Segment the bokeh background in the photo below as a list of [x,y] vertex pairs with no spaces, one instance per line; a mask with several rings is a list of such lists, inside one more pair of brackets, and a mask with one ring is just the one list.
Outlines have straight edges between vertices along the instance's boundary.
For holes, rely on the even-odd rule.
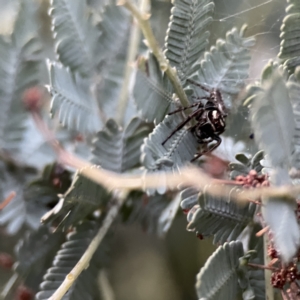
[[[131,225],[125,226],[120,224],[115,226],[112,233],[113,237],[111,246],[109,267],[99,275],[99,285],[104,294],[106,300],[196,300],[196,295],[194,286],[196,274],[215,248],[212,244],[210,239],[200,240],[192,233],[186,231],[186,217],[183,213],[179,212],[170,231],[164,239],[160,239],[144,230],[139,225]],[[211,32],[210,42],[212,46],[218,38],[223,38],[228,30],[235,26],[240,28],[244,23],[248,23],[248,34],[256,36],[257,42],[252,51],[252,58],[250,71],[249,82],[259,79],[262,68],[270,59],[275,57],[279,51],[279,31],[284,14],[284,10],[286,5],[285,1],[237,0],[215,0],[216,7]],[[159,43],[163,46],[165,32],[169,19],[169,14],[172,4],[168,1],[151,0],[152,13],[151,22]],[[49,4],[47,0],[39,0],[40,7],[39,14],[41,25],[39,29],[45,49],[45,57],[54,58],[53,43],[50,28],[51,24],[47,12]],[[8,34],[11,30],[15,14],[16,0],[0,0],[0,34]],[[17,235],[11,236],[7,233],[4,227],[0,227],[0,253],[10,253],[13,257],[13,249],[20,237],[25,233],[22,229]],[[0,267],[0,292],[13,273]],[[101,1],[89,0],[88,2],[96,8],[101,6]],[[47,84],[47,72],[45,67],[44,80]]]

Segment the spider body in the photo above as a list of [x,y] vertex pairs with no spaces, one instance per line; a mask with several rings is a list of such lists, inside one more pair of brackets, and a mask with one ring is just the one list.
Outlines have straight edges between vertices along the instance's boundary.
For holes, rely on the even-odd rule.
[[[212,151],[218,147],[222,141],[219,135],[225,131],[226,123],[227,112],[220,92],[218,89],[214,89],[210,90],[198,83],[191,80],[188,81],[193,84],[198,86],[209,93],[208,97],[197,98],[197,102],[196,102],[188,107],[182,107],[168,114],[171,115],[183,111],[190,108],[195,108],[193,112],[188,115],[185,120],[179,124],[163,142],[162,145],[164,145],[174,134],[185,126],[189,122],[194,119],[197,123],[189,128],[195,137],[198,143],[206,145],[207,149],[197,154],[192,160],[193,161],[203,155]],[[215,142],[212,147],[208,148],[209,143]],[[206,99],[207,101],[204,106],[201,100]]]

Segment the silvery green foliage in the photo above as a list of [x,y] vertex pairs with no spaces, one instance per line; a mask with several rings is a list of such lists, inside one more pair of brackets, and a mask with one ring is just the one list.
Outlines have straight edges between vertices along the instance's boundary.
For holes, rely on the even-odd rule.
[[298,169],[300,168],[300,68],[297,68],[292,76],[290,76],[288,83],[287,81],[287,86],[290,99],[292,104],[295,122],[295,131],[294,136],[295,148],[296,152],[294,156],[295,160],[294,163],[295,163],[294,167]]
[[279,72],[275,72],[272,76],[272,80],[266,80],[263,84],[263,90],[256,97],[253,105],[252,106],[252,124],[256,140],[259,145],[265,152],[274,167],[292,167],[292,157],[294,150],[294,141],[295,125],[293,111],[286,84]]
[[142,116],[145,120],[157,123],[161,122],[164,118],[167,112],[174,110],[175,106],[172,97],[174,90],[167,76],[162,72],[156,59],[152,53],[148,53],[148,58],[140,57],[138,64],[138,69],[136,74],[135,83],[133,94],[135,102],[137,106],[138,110],[140,110]]
[[189,212],[187,211],[191,210],[196,204],[198,208],[198,199],[199,193],[197,193],[197,191],[191,188],[187,188],[182,191],[180,195],[181,199],[181,201],[180,205],[182,209],[185,212]]
[[[62,244],[61,248],[57,253],[53,261],[52,266],[48,270],[44,277],[44,281],[40,286],[40,292],[37,293],[36,298],[38,300],[46,300],[55,292],[65,278],[80,259],[94,237],[99,226],[99,224],[89,221],[76,226],[76,230],[68,234],[66,243]],[[100,268],[104,265],[107,258],[105,252],[105,248],[102,244],[98,249],[86,270],[81,274],[65,296],[63,298],[64,300],[87,299],[101,299],[98,288],[97,275]]]
[[108,120],[104,129],[96,134],[96,138],[93,143],[93,148],[92,152],[94,156],[93,163],[101,166],[102,168],[119,173],[125,172],[140,165],[141,146],[145,137],[150,133],[149,126],[138,118],[133,118],[126,128],[124,130],[112,119]]
[[167,233],[170,229],[178,211],[180,204],[181,198],[179,193],[167,206],[161,213],[161,214],[158,220],[158,236],[161,237],[165,237]]
[[236,154],[235,158],[239,161],[238,163],[234,162],[233,162],[229,164],[230,176],[231,179],[235,179],[237,176],[242,175],[244,176],[248,174],[250,170],[254,170],[258,173],[262,172],[263,167],[260,162],[264,157],[264,153],[263,151],[259,151],[253,157],[244,155],[246,154],[240,153]]
[[197,274],[196,288],[198,299],[215,300],[230,300],[235,299],[239,288],[238,286],[239,268],[239,260],[244,254],[242,244],[240,241],[232,241],[234,242],[226,243],[217,249],[208,259],[198,275]]
[[[130,14],[124,7],[115,5],[111,0],[109,4],[105,5],[102,12],[100,14],[101,21],[97,26],[101,33],[99,44],[98,52],[101,56],[101,59],[96,80],[96,94],[99,106],[107,118],[115,118],[118,107],[118,98],[119,100],[126,64],[126,59],[131,21]],[[128,124],[127,120],[133,118],[135,110],[132,106],[131,95],[130,96],[129,106],[127,109],[125,119],[125,124]]]
[[[250,49],[255,43],[255,39],[252,37],[244,37],[247,26],[243,26],[239,32],[236,27],[227,32],[225,41],[221,39],[217,40],[216,46],[211,47],[210,51],[205,53],[204,58],[199,64],[198,72],[191,77],[196,81],[203,84],[209,88],[216,88],[220,90],[224,101],[227,107],[231,107],[232,101],[237,95],[245,84],[245,80],[247,79],[249,71],[249,66],[251,57],[250,53]],[[195,94],[199,97],[207,96],[205,91],[198,87],[191,85],[191,87],[195,92]]]
[[53,29],[56,51],[59,57],[59,59],[65,67],[69,67],[72,71],[76,71],[86,76],[90,76],[95,67],[100,61],[99,52],[99,45],[98,41],[100,36],[100,31],[95,27],[89,14],[88,7],[85,0],[52,0],[51,5],[50,14],[52,18]]
[[[263,218],[270,227],[270,230],[273,236],[275,246],[279,253],[283,262],[286,263],[290,262],[297,252],[300,244],[300,231],[298,222],[295,211],[297,207],[297,204],[295,200],[287,197],[272,197],[264,199],[262,208]],[[286,169],[277,168],[273,172],[271,178],[271,182],[273,186],[292,185],[292,182]]]
[[28,88],[39,84],[41,61],[41,47],[36,30],[38,27],[36,17],[36,4],[29,0],[19,1],[19,10],[12,35],[6,36],[0,36],[0,94],[0,147],[12,154],[18,154],[21,150],[22,142],[25,132],[25,122],[27,118],[27,114],[21,101],[23,92]]
[[48,263],[50,257],[50,262],[51,262],[56,252],[59,248],[64,239],[64,235],[59,232],[53,234],[50,229],[46,226],[42,226],[35,232],[28,232],[24,238],[17,243],[15,251],[17,257],[17,261],[14,267],[20,276],[28,276],[31,270],[38,267],[38,268],[43,269],[42,265],[46,265],[47,262],[46,257],[48,257]]
[[70,129],[73,129],[85,133],[94,133],[100,129],[100,115],[96,101],[91,92],[88,80],[80,76],[79,73],[72,73],[67,69],[61,65],[56,63],[50,63],[49,66],[50,84],[48,88],[52,96],[51,111],[52,116],[58,116],[60,123]]
[[36,206],[32,212],[28,210],[24,197],[23,193],[24,183],[28,180],[26,174],[21,169],[16,172],[12,173],[7,170],[7,168],[1,165],[1,193],[1,199],[5,199],[9,194],[10,192],[15,191],[17,192],[16,196],[11,200],[9,204],[0,211],[0,225],[6,225],[6,229],[7,233],[12,235],[17,233],[22,227],[26,227],[32,229],[37,229],[39,225],[39,220],[42,214],[40,210],[42,207]]
[[278,56],[280,58],[284,61],[284,65],[291,71],[293,72],[294,68],[300,65],[300,34],[299,30],[300,14],[300,5],[299,0],[292,0],[288,1],[289,5],[286,9],[286,15],[282,22],[280,38],[281,38],[280,49]]
[[[55,207],[42,217],[42,222],[45,223],[54,222],[55,224],[59,223],[58,227],[66,229],[75,224],[89,215],[97,209],[105,206],[109,199],[109,194],[103,187],[86,177],[77,172],[74,177],[72,184]],[[97,168],[97,166],[92,166],[92,168]]]
[[121,6],[117,6],[113,3],[108,3],[110,4],[104,6],[103,11],[100,16],[102,21],[98,24],[98,28],[101,34],[97,51],[101,56],[101,64],[103,69],[103,64],[106,65],[114,62],[110,61],[113,60],[117,54],[124,53],[120,48],[124,46],[124,42],[125,42],[128,36],[130,21],[130,14],[125,8]]
[[185,164],[191,160],[196,152],[198,144],[195,138],[191,132],[185,128],[178,131],[163,145],[161,144],[169,135],[182,121],[179,115],[175,115],[167,116],[154,130],[144,142],[142,149],[142,160],[143,164],[147,169],[152,171],[161,170],[171,170],[169,169],[177,170],[177,168]]
[[[49,206],[58,200],[57,194],[65,192],[70,184],[70,174],[59,166],[55,164],[53,165],[47,165],[38,177],[34,178],[35,173],[33,169],[20,168],[16,170],[12,171],[2,166],[1,170],[2,174],[1,197],[3,199],[12,191],[16,191],[16,196],[4,209],[0,211],[0,225],[6,224],[7,225],[6,229],[9,234],[14,234],[22,228],[27,228],[33,230],[37,230],[40,225],[40,218],[49,210]],[[53,180],[57,180],[58,185],[56,187],[53,183]]]
[[209,31],[205,31],[212,21],[211,13],[212,14],[214,7],[214,3],[207,0],[185,0],[187,1],[174,0],[174,6],[171,11],[169,27],[167,31],[165,49],[165,54],[171,65],[175,67],[182,84],[185,84],[187,78],[192,74],[193,70],[192,68],[194,64],[200,57],[208,44]]
[[[265,300],[265,278],[264,269],[258,269],[249,267],[247,273],[249,279],[248,284],[249,284],[248,289],[249,293],[243,293],[243,300]],[[263,237],[256,237],[256,233],[262,229],[258,223],[256,223],[251,227],[252,233],[251,231],[248,245],[248,249],[253,249],[256,253],[251,257],[250,262],[254,264],[264,265],[264,252]],[[255,298],[252,296],[255,295]]]
[[[219,197],[209,195],[205,189],[199,195],[197,194],[193,197],[198,197],[198,205],[191,207],[187,216],[188,223],[187,230],[196,232],[196,234],[205,237],[213,235],[214,237],[214,244],[222,244],[227,241],[236,240],[241,233],[253,220],[256,209],[256,204],[251,203],[240,205],[231,198],[231,194],[235,194],[239,192],[239,188],[233,187],[230,194]],[[187,207],[187,202],[191,203],[192,196],[187,193],[186,194],[189,200],[183,199],[183,206]]]
[[25,284],[29,287],[35,290],[38,289],[38,285],[41,281],[44,274],[48,267],[50,267],[53,259],[56,253],[59,249],[65,237],[61,232],[52,233],[47,226],[42,226],[35,232],[28,232],[23,239],[20,240],[16,246],[15,251],[17,261],[14,265],[14,269],[23,280],[25,280]]
[[[135,223],[139,223],[143,230],[144,231],[151,234],[156,234],[160,237],[164,237],[167,232],[168,232],[170,223],[172,223],[174,216],[171,214],[176,214],[177,211],[176,206],[176,197],[173,201],[171,198],[166,195],[161,195],[157,193],[149,196],[144,193],[135,191],[129,194],[127,202],[123,205],[123,216],[125,221],[130,224]],[[174,205],[174,211],[170,211],[171,205]]]

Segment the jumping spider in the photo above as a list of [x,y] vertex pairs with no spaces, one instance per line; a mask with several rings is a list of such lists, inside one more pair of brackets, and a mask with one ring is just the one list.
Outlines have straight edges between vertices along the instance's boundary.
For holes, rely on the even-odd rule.
[[[199,144],[204,144],[207,148],[209,143],[215,141],[216,143],[211,147],[206,149],[199,153],[196,153],[196,156],[191,160],[193,161],[203,155],[212,151],[218,147],[222,141],[219,135],[223,133],[225,129],[226,125],[225,120],[227,116],[227,111],[220,92],[218,89],[209,89],[202,85],[192,80],[188,79],[188,83],[189,82],[194,85],[199,87],[210,94],[206,97],[197,98],[198,101],[187,107],[182,107],[168,114],[169,115],[184,111],[184,110],[195,107],[195,110],[186,117],[186,119],[179,124],[163,142],[162,145],[164,145],[176,132],[180,130],[189,122],[194,118],[197,123],[189,128],[193,134],[196,138]],[[207,101],[204,106],[200,99],[206,99]]]

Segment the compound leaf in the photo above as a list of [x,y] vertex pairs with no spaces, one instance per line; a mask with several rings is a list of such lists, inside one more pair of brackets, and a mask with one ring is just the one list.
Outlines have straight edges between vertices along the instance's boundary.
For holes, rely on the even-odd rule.
[[170,204],[171,199],[170,199],[164,195],[155,194],[150,196],[138,191],[134,191],[129,195],[128,200],[124,205],[123,210],[123,215],[125,220],[129,223],[139,223],[145,232],[158,234],[161,238],[166,234],[171,225],[172,218],[165,218],[167,209]]
[[182,119],[177,115],[166,116],[166,117],[154,130],[144,142],[142,149],[142,161],[145,167],[149,170],[155,171],[156,170],[167,170],[171,168],[175,170],[180,166],[184,165],[192,159],[197,151],[198,144],[195,138],[189,129],[184,128],[178,131],[162,146],[163,142],[176,127],[181,123]]
[[38,231],[29,233],[18,243],[15,250],[17,261],[14,266],[15,271],[25,280],[26,285],[35,290],[38,288],[38,283],[41,279],[48,267],[50,267],[53,259],[56,253],[59,249],[61,245],[64,240],[64,235],[60,232],[55,233],[51,233],[47,226],[41,226]]
[[60,60],[64,66],[69,67],[72,71],[76,71],[86,76],[92,73],[93,68],[96,66],[100,59],[98,56],[100,31],[92,24],[91,16],[88,15],[88,9],[86,0],[52,0],[51,5],[50,14],[52,18],[53,30],[53,34],[55,42],[56,50]]
[[38,40],[36,32],[36,4],[28,0],[20,1],[19,12],[16,21],[13,33],[8,37],[0,36],[0,103],[1,107],[0,114],[0,148],[6,150],[11,154],[19,153],[21,149],[25,131],[25,122],[27,118],[27,114],[22,103],[22,95],[26,89],[39,83],[39,73],[41,65],[41,45]]
[[[120,96],[126,64],[128,43],[128,38],[130,30],[131,20],[128,11],[123,7],[112,3],[104,6],[104,10],[101,14],[101,21],[98,26],[100,28],[101,34],[99,44],[99,52],[101,55],[101,62],[99,66],[99,81],[97,84],[97,97],[99,106],[107,118],[114,118],[115,114],[118,109],[118,100]],[[126,124],[128,120],[132,120],[128,116],[134,108],[130,105],[134,101],[129,101],[124,119]]]
[[233,241],[235,242],[226,243],[218,248],[206,262],[197,277],[196,288],[198,299],[215,300],[227,300],[235,299],[238,289],[239,258],[244,255],[242,243],[239,241]]
[[162,121],[165,116],[167,112],[174,109],[174,103],[172,99],[173,88],[169,80],[165,74],[163,74],[160,68],[156,59],[152,53],[149,53],[148,58],[140,57],[138,64],[138,69],[136,75],[134,90],[133,92],[136,105],[141,112],[143,118],[148,121],[158,123]]
[[161,214],[158,220],[158,235],[161,237],[165,237],[167,233],[171,227],[174,220],[178,211],[181,199],[180,194],[178,194],[167,206],[161,213]]
[[174,6],[171,11],[169,27],[167,31],[165,49],[165,54],[172,66],[176,67],[179,78],[184,85],[186,80],[192,73],[194,71],[192,67],[197,60],[198,60],[208,44],[209,31],[205,31],[212,21],[211,15],[214,9],[214,3],[207,0],[185,0],[187,1],[174,0]]
[[[276,71],[271,80],[266,80],[264,83],[264,91],[262,91],[258,94],[252,107],[252,125],[254,129],[255,139],[268,157],[273,167],[284,166],[292,167],[292,162],[291,160],[294,149],[294,143],[295,125],[293,111],[286,85],[283,79]],[[279,148],[278,145],[282,145]]]
[[109,4],[104,7],[104,11],[100,14],[102,19],[98,26],[99,30],[101,34],[99,42],[99,47],[97,50],[102,56],[102,63],[106,64],[112,60],[119,52],[120,54],[120,49],[125,50],[122,47],[128,36],[130,16],[128,12],[125,8],[121,6],[117,6],[113,4]]
[[280,39],[281,37],[280,49],[280,53],[279,51],[278,57],[284,60],[284,64],[289,70],[293,72],[294,68],[300,64],[300,32],[299,28],[300,16],[300,8],[299,1],[295,0],[288,1],[290,5],[286,9],[286,15],[282,22]]
[[[223,243],[227,241],[231,241],[237,239],[237,238],[249,223],[253,221],[254,214],[256,210],[256,206],[253,202],[242,206],[237,204],[235,201],[230,201],[230,194],[222,197],[217,197],[209,195],[205,188],[198,198],[199,204],[189,211],[187,218],[188,218],[189,223],[186,230],[195,231],[197,235],[206,236],[214,235],[214,243]],[[238,192],[234,187],[231,192]]]
[[[245,38],[244,36],[246,27],[243,26],[239,33],[235,27],[231,31],[227,32],[225,41],[221,39],[217,40],[216,46],[211,47],[210,52],[206,52],[203,59],[200,64],[198,72],[194,75],[192,77],[195,81],[206,85],[210,88],[216,88],[220,90],[224,101],[227,107],[231,107],[233,98],[238,94],[245,83],[245,79],[247,79],[249,71],[249,65],[251,57],[250,54],[250,47],[254,45],[255,39],[252,37]],[[208,96],[203,90],[196,86],[191,86],[198,97]]]
[[52,95],[51,108],[51,116],[58,115],[58,118],[62,125],[75,130],[86,133],[95,133],[100,127],[100,121],[97,104],[89,89],[89,81],[80,76],[78,73],[72,73],[62,66],[56,63],[50,63],[49,66],[50,82],[49,91]]
[[298,169],[300,169],[300,119],[300,80],[299,82],[300,74],[300,69],[296,69],[295,73],[290,77],[288,82],[287,83],[288,91],[289,95],[292,105],[294,114],[295,126],[294,139],[295,145],[295,149],[296,151],[294,155],[294,166]]
[[4,209],[0,211],[0,224],[7,224],[7,232],[12,234],[17,232],[21,228],[25,226],[29,227],[31,229],[37,229],[40,225],[40,217],[47,212],[49,208],[53,206],[59,199],[57,195],[66,191],[71,182],[69,173],[60,166],[54,164],[45,166],[42,174],[32,181],[32,174],[21,169],[14,171],[4,167],[2,169],[2,175],[1,198],[5,199],[8,193],[12,191],[16,191],[16,196]]
[[[290,262],[299,249],[300,239],[300,231],[298,221],[295,213],[296,207],[296,201],[293,199],[281,197],[271,197],[264,200],[264,204],[262,207],[262,212],[264,219],[269,226],[273,236],[275,247],[279,252],[284,263]],[[291,185],[291,181],[287,169],[281,169],[277,168],[271,175],[271,183],[276,186],[287,185]]]
[[[103,187],[86,177],[81,175],[80,172],[77,172],[74,178],[71,186],[66,192],[58,204],[49,212],[42,218],[42,222],[47,223],[57,219],[59,219],[59,223],[58,227],[62,227],[63,229],[67,229],[72,225],[77,223],[97,209],[105,206],[108,200],[108,193]],[[97,165],[92,167],[97,168]]]
[[[84,222],[76,227],[76,230],[68,234],[66,242],[62,245],[61,250],[58,251],[53,261],[52,266],[48,270],[44,277],[44,281],[40,286],[40,291],[36,296],[36,300],[47,300],[54,293],[68,274],[80,259],[94,237],[99,224],[92,222]],[[103,245],[101,245],[91,261],[88,268],[82,272],[76,281],[72,286],[68,292],[63,298],[65,300],[86,299],[100,299],[99,291],[97,283],[97,275],[101,266],[103,266],[105,257],[104,249]]]
[[92,152],[94,156],[93,162],[105,169],[120,173],[121,173],[138,166],[140,162],[140,158],[141,152],[140,148],[143,141],[149,132],[149,126],[136,117],[132,119],[126,128],[123,131],[113,119],[108,120],[103,131],[98,132],[95,141],[93,142],[94,148]]

